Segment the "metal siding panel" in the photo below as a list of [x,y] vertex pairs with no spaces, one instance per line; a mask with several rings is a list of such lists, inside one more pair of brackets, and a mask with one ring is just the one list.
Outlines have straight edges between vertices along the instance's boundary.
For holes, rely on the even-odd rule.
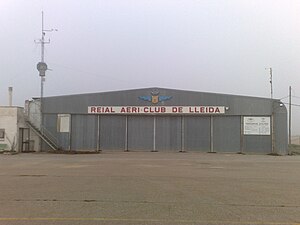
[[119,116],[115,115],[109,116],[102,116],[101,114],[100,119],[100,149],[103,150],[120,150],[124,151],[125,149],[125,144],[126,124],[126,117],[124,116]]
[[157,116],[156,119],[156,150],[159,151],[180,151],[181,149],[181,117],[173,117]]
[[184,118],[184,150],[189,151],[201,151],[208,152],[210,149],[210,117],[194,116],[187,116],[185,117]]
[[270,153],[272,149],[272,142],[271,135],[266,136],[250,135],[244,135],[244,149],[243,149],[245,153],[251,152],[260,153]]
[[195,106],[200,105],[215,106],[217,105],[229,107],[229,110],[226,111],[226,115],[270,115],[272,111],[272,104],[273,100],[264,98],[242,96],[221,94],[200,92],[187,91],[157,88],[147,88],[145,89],[128,90],[109,92],[85,94],[65,96],[49,97],[44,98],[44,112],[49,113],[59,113],[86,114],[87,112],[88,106],[93,105],[111,105],[115,106],[130,105],[138,106],[147,105],[153,105],[152,103],[139,99],[139,96],[151,96],[151,92],[154,90],[158,90],[161,95],[172,96],[172,99],[155,104],[162,107],[162,105],[169,106]]
[[241,148],[240,147],[241,127],[240,122],[241,124],[240,117],[238,116],[222,116],[218,117],[214,117],[213,134],[213,139],[214,151],[219,152],[240,152]]
[[72,115],[71,122],[72,120],[71,131],[71,149],[74,150],[96,150],[97,148],[97,116],[95,115]]
[[288,134],[287,115],[286,110],[284,111],[285,110],[281,108],[276,110],[280,112],[275,113],[275,117],[274,119],[275,123],[274,123],[275,143],[275,152],[283,155],[288,154]]
[[43,125],[46,129],[49,132],[55,137],[57,137],[58,133],[57,130],[57,114],[44,114],[43,119]]
[[[57,132],[57,114],[44,114],[43,119],[43,123],[44,127],[46,130],[45,134],[52,136],[56,141],[59,146],[63,149],[68,149],[69,138],[63,133],[61,133]],[[43,143],[43,149],[46,150],[53,150],[45,143]]]
[[60,147],[64,150],[69,150],[69,133],[59,133],[58,138],[58,142]]
[[149,151],[153,150],[153,134],[154,129],[153,116],[129,116],[128,119],[128,150],[131,151],[145,151],[145,150]]

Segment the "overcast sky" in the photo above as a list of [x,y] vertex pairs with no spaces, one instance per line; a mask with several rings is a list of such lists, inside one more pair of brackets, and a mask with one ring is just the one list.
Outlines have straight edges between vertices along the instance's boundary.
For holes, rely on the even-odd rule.
[[[279,99],[288,96],[288,87],[292,85],[295,104],[300,104],[300,66],[300,0],[147,0],[5,0],[0,0],[0,25],[1,29],[0,56],[0,105],[8,105],[8,86],[14,86],[14,105],[23,106],[26,99],[40,96],[40,80],[36,66],[40,59],[40,46],[33,41],[41,38],[41,11],[44,10],[45,29],[57,28],[59,32],[47,32],[46,39],[51,38],[51,43],[46,45],[45,60],[51,70],[46,73],[45,96],[60,95],[151,87],[158,87],[263,97],[270,97],[269,71],[264,68],[273,67],[273,77],[274,97]],[[300,118],[300,106],[293,108],[294,116],[293,134],[300,134]],[[283,102],[289,102],[286,97]]]

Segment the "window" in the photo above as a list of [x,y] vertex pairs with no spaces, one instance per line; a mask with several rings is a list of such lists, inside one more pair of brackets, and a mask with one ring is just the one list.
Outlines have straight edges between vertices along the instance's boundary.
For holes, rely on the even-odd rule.
[[0,129],[0,141],[2,138],[2,141],[5,137],[5,129]]

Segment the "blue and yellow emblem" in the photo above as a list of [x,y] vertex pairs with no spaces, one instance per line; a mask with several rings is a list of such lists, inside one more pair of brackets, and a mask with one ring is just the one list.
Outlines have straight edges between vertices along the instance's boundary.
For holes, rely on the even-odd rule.
[[145,101],[152,102],[153,104],[157,104],[157,103],[169,100],[173,97],[171,96],[165,96],[159,95],[159,92],[151,92],[151,96],[139,96],[139,99]]

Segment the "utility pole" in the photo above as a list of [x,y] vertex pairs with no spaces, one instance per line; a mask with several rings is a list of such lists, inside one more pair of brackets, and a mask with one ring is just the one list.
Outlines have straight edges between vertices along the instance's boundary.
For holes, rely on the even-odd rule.
[[270,73],[270,87],[272,103],[270,104],[272,104],[272,108],[271,123],[271,136],[272,144],[271,149],[273,155],[275,152],[275,130],[274,130],[275,128],[274,123],[275,119],[274,118],[275,114],[274,109],[273,92],[273,78],[272,69],[271,67],[269,68],[265,68],[266,70],[268,69]]
[[271,99],[273,99],[273,72],[271,66],[270,68],[266,68],[264,69],[268,69],[270,74],[270,82],[269,80],[270,84],[270,87],[271,91],[270,89],[271,95]]
[[272,72],[272,68],[270,68],[270,79],[271,93],[271,99],[273,99],[273,77],[272,79],[273,75]]
[[291,116],[292,112],[292,101],[291,103],[292,99],[291,97],[292,89],[290,85],[289,87],[289,145],[291,145],[291,132],[292,134],[291,129],[291,120],[292,116],[291,118],[292,114]]

